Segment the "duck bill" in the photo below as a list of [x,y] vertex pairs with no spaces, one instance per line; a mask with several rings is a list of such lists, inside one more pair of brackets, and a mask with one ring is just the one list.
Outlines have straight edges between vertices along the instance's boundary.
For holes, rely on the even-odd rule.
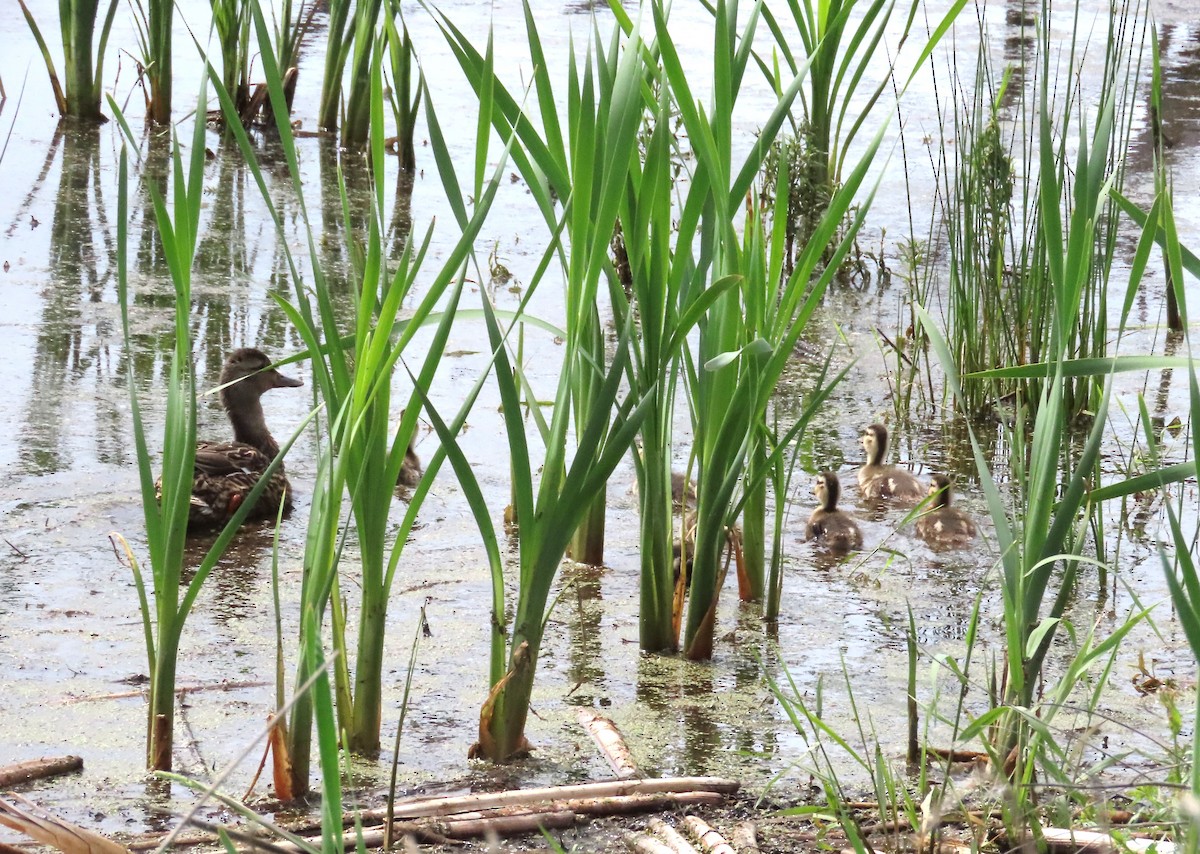
[[271,388],[300,387],[304,385],[303,380],[296,378],[289,377],[280,373],[275,369],[270,370]]

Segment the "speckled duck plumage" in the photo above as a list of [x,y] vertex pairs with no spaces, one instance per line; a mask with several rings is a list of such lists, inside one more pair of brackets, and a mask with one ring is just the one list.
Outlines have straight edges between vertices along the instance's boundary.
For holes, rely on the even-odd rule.
[[[302,386],[302,381],[285,376],[270,366],[272,360],[255,348],[241,348],[230,354],[222,370],[220,399],[233,428],[234,442],[197,442],[189,521],[189,527],[221,526],[234,514],[279,452],[279,446],[266,425],[260,399],[262,394],[272,389]],[[291,510],[291,492],[282,461],[274,471],[247,518],[275,516],[282,503],[285,513]]]

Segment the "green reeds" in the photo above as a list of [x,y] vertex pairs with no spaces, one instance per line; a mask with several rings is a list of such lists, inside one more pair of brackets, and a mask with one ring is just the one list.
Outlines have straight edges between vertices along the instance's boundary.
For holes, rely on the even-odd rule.
[[140,71],[150,86],[147,101],[147,120],[158,124],[168,124],[171,118],[173,79],[172,29],[174,8],[174,0],[136,0],[133,4],[142,57]]
[[[1011,517],[972,431],[972,445],[1001,554],[1005,612],[1006,652],[1003,702],[1012,712],[993,720],[999,723],[996,750],[1001,760],[1017,747],[1017,776],[1027,772],[1028,725],[1021,710],[1032,708],[1044,663],[1071,599],[1080,568],[1087,564],[1088,527],[1098,504],[1087,488],[1094,477],[1107,418],[1110,384],[1104,386],[1092,425],[1077,457],[1064,434],[1070,386],[1065,361],[1072,352],[1083,297],[1091,276],[1097,213],[1108,190],[1108,155],[1114,110],[1111,97],[1104,99],[1095,129],[1090,134],[1082,121],[1074,172],[1075,184],[1067,225],[1062,222],[1063,171],[1053,160],[1062,151],[1052,132],[1048,96],[1043,88],[1040,121],[1041,188],[1039,209],[1052,292],[1049,362],[1024,374],[1045,377],[1033,416],[1033,430],[1027,439],[1023,428],[1010,431],[1018,504],[1025,512]],[[947,385],[957,399],[962,394],[948,346],[923,309],[920,317],[947,374]],[[1016,424],[1023,426],[1028,409],[1018,403]]]
[[249,7],[245,0],[210,0],[213,26],[217,34],[222,60],[222,83],[232,97],[240,115],[245,111],[249,97]]
[[[710,112],[697,107],[661,6],[654,5],[654,24],[663,71],[695,154],[696,166],[684,215],[699,218],[700,252],[684,288],[704,291],[708,277],[715,283],[731,278],[740,284],[716,296],[700,325],[699,352],[684,359],[699,467],[695,554],[684,642],[685,654],[696,659],[711,656],[717,592],[724,573],[722,556],[740,504],[737,495],[748,453],[764,426],[770,395],[807,320],[831,278],[836,266],[829,266],[817,277],[821,251],[829,244],[860,187],[869,157],[856,168],[822,220],[817,238],[807,245],[782,295],[776,299],[775,285],[782,277],[782,218],[776,218],[779,233],[767,236],[753,200],[743,222],[744,235],[739,239],[734,227],[739,211],[804,79],[802,67],[764,123],[754,147],[736,169],[732,159],[731,118],[750,53],[757,16],[752,12],[740,32],[737,2],[716,4],[714,93]],[[762,562],[740,578],[743,598],[758,598],[765,590]],[[759,468],[753,490],[764,490],[767,467]],[[843,240],[837,252],[844,252],[849,244]],[[872,154],[878,146],[878,137],[869,147]]]
[[[326,57],[318,124],[322,130],[333,131],[341,127],[343,147],[361,150],[367,145],[371,115],[370,99],[372,60],[377,40],[384,37],[378,30],[377,24],[383,0],[332,0],[329,5]],[[348,65],[351,69],[350,89],[345,101],[344,116],[339,124],[339,114],[342,103],[343,74]],[[349,15],[353,4],[354,15]]]
[[94,46],[95,29],[99,8],[99,0],[64,0],[58,4],[64,56],[65,91],[60,81],[49,50],[37,24],[24,0],[17,0],[41,52],[47,71],[60,115],[96,121],[102,120],[101,107],[103,60],[118,1],[110,0],[100,33],[99,43]]
[[[992,83],[985,39],[981,39],[970,104],[960,105],[955,97],[953,109],[957,157],[956,164],[941,163],[949,214],[945,219],[949,264],[947,285],[950,305],[948,334],[962,381],[963,399],[957,402],[970,418],[990,414],[994,404],[1016,389],[997,380],[979,378],[972,373],[1000,365],[1021,364],[1040,356],[1040,350],[1029,351],[1027,330],[1045,308],[1041,300],[1025,301],[1015,298],[1023,293],[1040,293],[1037,288],[1006,287],[1006,278],[1012,276],[1006,265],[1015,177],[1014,168],[1003,134],[1000,111],[1011,76],[1011,69],[996,86]],[[949,147],[943,144],[940,151],[944,160]]]
[[[1075,121],[1078,99],[1074,86],[1063,87],[1056,105],[1048,93],[1059,90],[1048,55],[1060,48],[1041,36],[1036,54],[1015,75],[1011,67],[995,82],[986,45],[980,48],[971,83],[959,104],[957,68],[953,119],[959,144],[953,164],[944,144],[940,152],[940,170],[945,177],[946,227],[950,253],[948,334],[962,381],[963,398],[956,402],[968,416],[992,414],[1001,401],[1019,398],[1031,413],[1041,399],[1041,378],[990,374],[991,368],[1038,363],[1055,359],[1053,334],[1068,334],[1067,358],[1103,358],[1107,349],[1107,290],[1115,248],[1116,209],[1110,196],[1094,209],[1093,254],[1078,259],[1088,265],[1071,325],[1055,330],[1053,247],[1048,245],[1047,230],[1055,230],[1059,215],[1050,223],[1041,220],[1050,213],[1040,197],[1049,181],[1068,210],[1082,192],[1071,183],[1082,179],[1068,172],[1067,130]],[[1144,11],[1135,1],[1118,5],[1110,21],[1099,88],[1109,104],[1108,133],[1093,140],[1106,148],[1091,159],[1108,168],[1112,184],[1119,188],[1123,175],[1123,152],[1129,139],[1132,108],[1139,73]],[[1064,414],[1070,421],[1091,410],[1097,402],[1094,388],[1068,377]],[[1049,121],[1055,140],[1050,150],[1026,142],[1042,136],[1041,122]],[[1066,57],[1071,66],[1083,61],[1074,43],[1067,46]]]
[[[522,417],[521,390],[535,397],[509,359],[506,333],[482,290],[486,320],[495,355],[494,376],[500,391],[512,463],[514,510],[520,526],[517,598],[514,608],[505,607],[505,580],[497,562],[493,564],[492,691],[484,706],[475,754],[496,761],[506,761],[526,749],[524,730],[549,601],[559,565],[584,516],[594,507],[610,474],[630,446],[650,405],[636,390],[619,399],[634,330],[631,313],[622,318],[616,350],[610,361],[605,359],[596,306],[597,294],[616,220],[636,155],[643,110],[643,43],[636,31],[623,40],[617,32],[607,48],[596,38],[578,63],[573,54],[567,71],[568,117],[560,121],[531,10],[526,17],[544,139],[493,73],[491,44],[484,56],[443,16],[438,21],[480,99],[480,121],[477,135],[476,182],[481,178],[493,122],[504,138],[516,138],[513,160],[523,172],[552,231],[550,244],[525,299],[535,291],[552,259],[560,257],[568,296],[564,357],[548,425],[536,406],[530,412],[546,451],[539,473]],[[496,538],[476,488],[477,520],[487,542]],[[560,234],[570,238],[569,249],[559,248]],[[555,195],[564,203],[561,215],[556,212]]]
[[[142,613],[150,679],[150,695],[147,734],[147,764],[154,770],[170,770],[172,758],[176,663],[182,630],[202,586],[290,446],[286,444],[215,541],[189,581],[184,582],[184,550],[192,488],[196,440],[196,394],[190,333],[191,268],[197,242],[205,155],[204,92],[202,88],[188,165],[184,165],[177,138],[172,145],[170,207],[155,184],[148,184],[154,207],[156,228],[175,290],[175,331],[168,383],[159,499],[132,369],[127,374],[151,572],[149,588],[130,547],[124,546],[134,575]],[[129,219],[127,158],[122,150],[119,175],[117,263],[118,291],[126,348],[132,344],[129,317],[127,232]],[[115,104],[109,101],[128,136],[133,137]]]
[[[894,54],[881,63],[881,52],[900,52],[908,38],[921,4],[915,0],[909,2],[899,34],[887,31],[896,5],[895,0],[788,0],[787,6],[800,37],[801,56],[793,51],[794,40],[786,35],[770,6],[762,6],[762,16],[774,39],[775,46],[792,78],[807,68],[807,83],[799,98],[804,119],[791,121],[795,155],[787,159],[800,168],[795,185],[810,196],[801,203],[802,223],[814,228],[849,164],[849,151],[883,93],[894,85],[891,73],[895,60]],[[918,71],[966,3],[956,0],[923,44],[914,68]],[[767,79],[782,93],[785,80],[777,61],[773,67],[756,55],[756,60]],[[811,235],[802,231],[798,236],[802,242]],[[872,70],[883,68],[885,73],[874,75]],[[858,93],[865,88],[865,99]]]
[[[369,754],[379,747],[384,631],[389,596],[404,546],[441,455],[434,458],[421,485],[415,491],[398,531],[388,523],[397,477],[420,409],[410,400],[398,431],[389,423],[391,383],[396,368],[421,325],[428,322],[435,306],[443,313],[414,382],[421,400],[442,355],[462,286],[465,262],[499,183],[499,173],[478,194],[470,218],[457,194],[457,179],[443,174],[448,192],[463,210],[463,233],[441,267],[431,276],[422,267],[431,236],[409,243],[391,271],[383,261],[384,191],[382,41],[376,41],[370,57],[370,187],[363,245],[348,252],[356,261],[347,322],[323,267],[322,255],[305,209],[295,142],[286,116],[282,76],[270,50],[270,35],[259,4],[253,3],[252,13],[283,152],[307,234],[312,286],[301,280],[295,259],[288,255],[295,300],[283,307],[309,349],[316,387],[328,416],[322,435],[318,478],[311,505],[302,590],[301,647],[314,642],[308,632],[319,631],[330,608],[335,647],[341,655],[335,673],[338,719],[349,749]],[[313,706],[302,697],[295,704],[287,729],[292,794],[307,790]],[[343,609],[340,591],[349,575],[340,558],[350,527],[343,518],[346,494],[358,542],[360,571],[352,578],[362,595],[356,612]],[[232,128],[281,236],[285,228],[241,125]],[[418,272],[426,288],[412,317],[402,320],[398,311],[417,283]],[[349,219],[351,203],[341,180],[342,217]],[[303,684],[311,673],[301,661],[295,684]],[[230,116],[233,101],[221,90],[222,108]],[[426,113],[432,128],[437,121],[425,92]],[[444,143],[437,139],[439,166],[446,164]]]
[[[423,77],[418,67],[416,79],[413,78],[414,53],[407,26],[404,21],[398,0],[389,0],[388,12],[384,15],[384,19],[391,83],[391,104],[396,127],[396,148],[402,172],[412,173],[416,165],[413,139],[415,127],[420,108]],[[396,23],[396,18],[400,18],[400,27]]]
[[328,7],[327,38],[324,72],[317,125],[321,130],[334,131],[338,129],[342,90],[342,78],[352,44],[348,29],[349,15],[354,0],[330,0]]
[[376,42],[384,36],[378,32],[377,23],[383,0],[356,0],[353,28],[350,87],[347,98],[341,138],[343,147],[356,150],[366,147],[372,118],[370,89],[376,84],[375,76],[381,73],[378,65],[373,65],[372,58],[377,49]]

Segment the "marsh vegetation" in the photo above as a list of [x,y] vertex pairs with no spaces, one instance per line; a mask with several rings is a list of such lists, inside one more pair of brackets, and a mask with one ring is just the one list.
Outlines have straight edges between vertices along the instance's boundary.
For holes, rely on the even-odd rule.
[[[0,163],[13,190],[0,206],[9,407],[0,455],[8,550],[0,567],[0,759],[79,751],[89,764],[81,779],[47,785],[72,819],[104,811],[100,830],[143,829],[211,783],[229,792],[257,775],[235,761],[268,716],[275,798],[319,800],[326,851],[341,845],[343,798],[370,799],[387,772],[407,790],[450,779],[556,782],[603,774],[565,731],[573,706],[612,714],[652,773],[739,775],[777,821],[762,850],[793,850],[799,839],[853,846],[1041,844],[1044,826],[1109,829],[1119,811],[1140,831],[1196,848],[1200,826],[1178,795],[1200,796],[1194,729],[1200,632],[1196,469],[1200,400],[1187,307],[1197,305],[1196,201],[1179,188],[1196,175],[1200,127],[1182,95],[1196,80],[1194,24],[1151,20],[1147,9],[899,2],[657,3],[566,10],[528,2],[490,11],[392,1],[141,3],[63,3],[59,45],[32,3],[0,14],[0,31],[30,49],[0,60],[0,113],[11,130]],[[295,510],[244,525],[266,483],[239,493],[216,531],[188,534],[198,439],[225,437],[213,390],[227,355],[252,346],[304,376],[308,394],[268,401]],[[820,503],[853,535],[816,543],[811,485],[821,472]],[[979,536],[943,537],[950,489]],[[20,58],[44,60],[48,82],[11,90]],[[112,686],[146,676],[147,703]]]

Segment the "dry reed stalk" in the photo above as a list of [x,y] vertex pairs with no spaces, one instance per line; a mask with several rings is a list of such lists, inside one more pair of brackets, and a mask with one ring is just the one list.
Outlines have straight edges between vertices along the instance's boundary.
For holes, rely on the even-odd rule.
[[129,854],[128,849],[95,832],[73,824],[57,817],[28,800],[14,793],[8,793],[7,799],[0,799],[0,823],[67,854]]
[[[469,810],[493,809],[498,807],[582,798],[599,798],[643,794],[664,794],[701,793],[727,795],[736,792],[741,786],[737,781],[713,777],[680,777],[643,780],[633,780],[548,787],[453,797],[419,799],[396,803],[394,816],[409,818],[434,815],[446,815]],[[385,818],[386,810],[381,809],[363,811],[361,819],[380,821]]]
[[587,731],[618,779],[622,780],[636,777],[639,772],[635,761],[619,730],[611,720],[590,710],[578,708],[577,715],[580,725]]
[[736,854],[735,849],[721,834],[697,816],[686,816],[683,821],[683,825],[697,840],[706,854]]
[[735,826],[731,835],[731,843],[739,854],[759,854],[757,839],[756,826],[753,821],[743,821]]
[[697,849],[681,834],[675,828],[658,818],[651,818],[647,824],[648,829],[659,836],[667,845],[674,854],[698,854]]
[[623,838],[626,845],[629,849],[637,854],[676,854],[675,849],[661,841],[645,834],[626,833]]

